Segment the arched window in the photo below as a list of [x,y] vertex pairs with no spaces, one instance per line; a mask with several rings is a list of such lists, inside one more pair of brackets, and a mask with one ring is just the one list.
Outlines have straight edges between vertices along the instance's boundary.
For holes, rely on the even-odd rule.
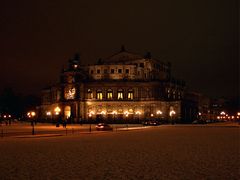
[[131,89],[129,89],[128,92],[128,98],[129,100],[133,100],[134,96],[133,90]]
[[93,93],[91,89],[88,89],[87,93],[88,99],[92,99],[93,97]]
[[117,98],[120,100],[121,99],[123,99],[123,90],[121,89],[119,89],[117,94]]
[[97,90],[97,98],[98,100],[102,100],[103,96],[102,90]]
[[113,97],[113,93],[112,89],[108,89],[107,92],[107,99],[112,99]]

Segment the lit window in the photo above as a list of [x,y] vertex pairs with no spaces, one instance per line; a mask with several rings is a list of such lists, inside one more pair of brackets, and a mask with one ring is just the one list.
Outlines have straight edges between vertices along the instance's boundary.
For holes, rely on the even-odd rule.
[[170,90],[168,88],[167,93],[168,98],[170,98]]
[[103,96],[102,92],[103,91],[99,90],[97,92],[97,98],[98,100],[102,100]]
[[119,90],[118,91],[118,97],[117,95],[118,99],[123,99],[123,90],[121,89]]
[[133,98],[133,90],[129,90],[128,93],[128,99],[132,100]]
[[112,99],[113,97],[113,93],[111,89],[110,88],[107,92],[107,99]]
[[92,99],[93,98],[93,94],[91,89],[88,89],[88,93],[87,91],[88,95],[88,99]]

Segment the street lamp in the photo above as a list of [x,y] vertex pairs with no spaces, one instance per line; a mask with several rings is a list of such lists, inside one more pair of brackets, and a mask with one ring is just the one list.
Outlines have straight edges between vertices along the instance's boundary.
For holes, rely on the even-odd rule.
[[115,115],[117,115],[117,113],[118,112],[114,111],[111,113],[113,114],[114,122],[115,124]]
[[169,114],[171,119],[172,124],[174,124],[173,120],[173,116],[177,113],[173,110],[171,110]]
[[160,116],[162,115],[162,111],[158,110],[156,113],[158,117],[160,123]]
[[140,111],[136,111],[136,113],[134,114],[138,115],[138,123],[140,123],[140,118],[141,112]]
[[91,132],[91,124],[92,114],[90,112],[89,116],[89,120],[90,124],[89,128],[89,132]]
[[61,111],[62,110],[58,107],[57,107],[54,109],[55,115],[59,115]]
[[32,128],[32,135],[36,134],[35,133],[34,124],[34,118],[36,115],[37,114],[33,111],[29,112],[28,111],[27,116],[30,118],[32,118],[31,124]]
[[124,112],[126,119],[126,126],[128,130],[128,122],[127,124],[128,121],[127,120],[129,113],[130,112],[126,111]]

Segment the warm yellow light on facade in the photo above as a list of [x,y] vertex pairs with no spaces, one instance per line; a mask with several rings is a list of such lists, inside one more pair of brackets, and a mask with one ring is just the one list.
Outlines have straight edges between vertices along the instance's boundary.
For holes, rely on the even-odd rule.
[[112,114],[116,115],[117,113],[117,111],[113,111]]
[[151,117],[155,116],[153,115],[155,114],[151,114]]
[[159,115],[163,114],[162,113],[162,111],[158,110],[157,113]]
[[46,113],[47,116],[51,116],[52,113],[49,111],[47,112]]

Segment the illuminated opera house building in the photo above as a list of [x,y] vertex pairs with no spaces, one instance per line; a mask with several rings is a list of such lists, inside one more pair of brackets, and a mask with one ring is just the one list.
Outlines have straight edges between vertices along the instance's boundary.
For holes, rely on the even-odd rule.
[[38,109],[39,115],[42,119],[55,119],[60,117],[64,120],[70,119],[75,122],[93,120],[99,121],[103,120],[113,122],[120,122],[126,119],[130,122],[136,122],[148,118],[155,118],[161,120],[169,120],[174,119],[180,122],[184,115],[182,101],[185,90],[185,85],[183,81],[174,79],[171,75],[171,64],[160,61],[152,58],[150,52],[143,56],[128,52],[122,47],[121,51],[105,59],[100,59],[97,63],[89,65],[81,65],[79,55],[69,60],[68,67],[62,70],[59,83],[42,91],[42,102]]

